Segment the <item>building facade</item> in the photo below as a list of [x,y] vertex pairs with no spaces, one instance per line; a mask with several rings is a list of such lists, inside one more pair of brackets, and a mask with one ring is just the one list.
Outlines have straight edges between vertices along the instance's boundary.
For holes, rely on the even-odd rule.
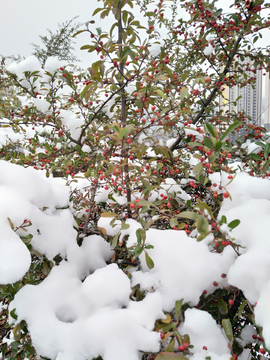
[[269,74],[266,74],[265,79],[265,90],[264,107],[264,125],[267,130],[270,130],[270,81]]
[[[256,82],[252,85],[248,84],[242,87],[238,85],[232,86],[226,86],[222,94],[220,101],[220,106],[223,106],[224,112],[229,111],[229,113],[237,112],[236,113],[244,111],[246,115],[250,117],[250,121],[255,125],[262,125],[262,70],[256,69],[252,64],[252,60],[246,58],[240,62],[241,66],[247,75],[247,79],[254,77],[256,78]],[[239,132],[237,137],[244,134],[245,130]]]

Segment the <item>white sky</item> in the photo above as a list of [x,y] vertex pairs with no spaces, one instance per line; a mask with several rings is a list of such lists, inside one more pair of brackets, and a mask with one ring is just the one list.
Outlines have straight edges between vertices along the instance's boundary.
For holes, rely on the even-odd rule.
[[[92,19],[93,10],[97,7],[102,7],[102,1],[94,0],[45,0],[41,1],[33,0],[0,0],[1,9],[0,16],[0,54],[5,55],[20,55],[24,57],[30,56],[33,49],[31,43],[40,44],[39,35],[47,35],[46,29],[57,30],[58,24],[69,20],[76,16],[80,16],[77,21],[83,23]],[[89,55],[86,51],[79,51],[80,46],[87,44],[88,38],[88,34],[78,36],[78,52],[76,55],[83,60],[82,65],[89,66],[90,58],[88,61]],[[94,16],[97,26],[109,28],[110,21],[104,20],[99,21],[99,16]],[[229,10],[228,4],[234,1],[222,0],[218,1],[219,6],[226,10]],[[263,44],[267,44],[266,39]]]

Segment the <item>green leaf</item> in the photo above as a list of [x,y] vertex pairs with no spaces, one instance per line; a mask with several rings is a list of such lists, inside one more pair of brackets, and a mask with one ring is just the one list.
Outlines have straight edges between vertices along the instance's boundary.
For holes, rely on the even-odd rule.
[[161,352],[163,353],[159,353],[155,358],[155,360],[187,360],[187,357],[184,356],[179,353],[171,352]]
[[153,261],[148,254],[146,250],[145,253],[145,257],[146,263],[149,269],[152,270],[150,269],[154,268],[154,263]]
[[80,98],[83,99],[85,96],[88,90],[91,88],[92,84],[87,84],[89,85],[86,85],[80,94]]
[[97,13],[103,10],[103,8],[96,8],[93,13],[92,16],[96,15]]
[[230,125],[223,135],[222,134],[221,140],[225,139],[233,130],[239,126],[240,122],[235,122],[231,125]]
[[179,317],[180,315],[183,302],[184,299],[182,299],[180,300],[175,302],[175,309],[176,319],[179,320]]
[[165,75],[159,75],[157,76],[152,80],[156,81],[161,80],[165,80],[169,79],[169,77]]
[[121,61],[125,60],[129,55],[132,59],[134,56],[134,52],[128,47],[126,47],[121,54],[120,62]]
[[197,229],[199,233],[203,235],[207,233],[209,229],[209,224],[206,218],[202,215],[198,215],[197,225]]
[[143,229],[139,228],[141,229],[137,229],[136,234],[137,236],[137,232],[139,234],[143,242],[145,242],[146,238],[146,231],[147,230]]
[[120,234],[121,233],[117,233],[114,237],[111,244],[111,248],[114,249],[116,246],[117,245]]
[[180,91],[180,99],[183,100],[186,95],[187,95],[189,90],[188,89],[187,87],[183,87]]
[[178,222],[176,218],[171,218],[170,221],[170,227],[173,228],[174,226],[178,226]]
[[158,89],[155,90],[157,94],[161,97],[165,99],[167,99],[167,97],[162,90]]
[[223,223],[227,224],[227,219],[225,215],[222,215],[222,216],[221,220],[220,225],[225,224]]
[[80,50],[83,50],[91,48],[91,46],[89,45],[84,45],[82,46],[81,46]]
[[241,302],[243,303],[239,306],[238,311],[238,317],[241,317],[245,307],[247,304],[247,300],[243,301],[245,302]]
[[16,309],[15,308],[10,312],[10,315],[13,319],[17,320],[18,316],[16,314]]
[[[202,144],[198,142],[190,142],[189,141],[188,146],[192,148],[195,147],[203,145]],[[200,156],[201,158],[201,155]]]
[[134,251],[136,256],[138,256],[136,257],[140,256],[144,249],[142,246],[138,246],[134,249],[136,250]]
[[152,202],[145,200],[140,200],[138,204],[139,205],[148,207],[152,206],[156,207]]
[[205,138],[203,141],[203,144],[207,147],[213,150],[214,150],[213,143],[212,142],[209,138]]
[[101,212],[101,217],[114,217],[118,216],[118,214],[111,212],[103,212],[102,214]]
[[185,218],[191,219],[193,220],[197,220],[199,216],[197,213],[189,211],[185,211],[177,215],[176,216],[176,217]]
[[214,218],[212,211],[210,207],[210,206],[203,202],[199,199],[198,200],[198,205],[204,210],[206,210],[211,217]]
[[240,220],[236,219],[232,221],[228,224],[228,227],[230,227],[230,229],[234,229],[236,227],[240,224]]
[[270,148],[270,143],[267,143],[266,147],[265,145],[264,154],[265,160],[267,160],[269,154]]
[[193,171],[193,172],[195,176],[201,172],[203,168],[203,166],[201,162],[200,162],[196,164],[192,171]]
[[7,219],[12,230],[14,230],[14,225],[8,216]]
[[248,154],[250,155],[250,157],[256,161],[262,161],[262,157],[261,159],[260,155],[253,153]]
[[130,228],[130,224],[126,224],[125,222],[122,222],[121,226],[121,230],[126,230]]
[[186,73],[182,73],[181,76],[181,80],[184,81],[188,78],[189,74],[188,72],[184,72]]
[[268,162],[267,160],[263,166],[263,172],[266,172],[267,171],[270,164],[270,160],[268,160]]
[[119,135],[120,139],[123,139],[125,136],[127,132],[127,128],[126,127],[122,128],[119,132]]
[[141,245],[141,241],[142,239],[140,231],[139,230],[141,229],[137,229],[136,232],[137,242],[139,246]]
[[214,127],[208,123],[204,124],[206,125],[206,128],[211,135],[211,137],[212,135],[215,139],[217,131],[215,131]]
[[204,234],[199,235],[196,240],[198,241],[196,242],[199,242],[205,239],[211,232],[210,230],[209,232],[208,232]]
[[219,298],[218,303],[218,307],[219,311],[222,315],[226,315],[228,312],[228,308],[226,302],[221,298]]
[[216,144],[215,149],[217,151],[220,149],[223,143],[220,141],[219,140]]
[[230,319],[223,319],[222,322],[222,326],[224,330],[225,334],[228,339],[231,345],[233,341],[233,333],[231,324]]
[[213,16],[216,20],[221,14],[223,10],[224,9],[218,9],[213,15]]
[[168,346],[165,350],[165,352],[170,352],[174,351],[175,343],[175,339],[173,338],[171,342],[170,342]]

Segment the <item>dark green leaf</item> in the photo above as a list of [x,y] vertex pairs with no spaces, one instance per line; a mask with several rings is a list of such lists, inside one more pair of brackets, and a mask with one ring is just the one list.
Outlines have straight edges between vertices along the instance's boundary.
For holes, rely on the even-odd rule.
[[218,303],[218,307],[219,311],[222,315],[226,315],[228,312],[228,308],[226,302],[221,298],[219,298]]
[[240,224],[240,220],[236,219],[232,221],[228,224],[228,227],[230,227],[230,229],[234,229],[236,227]]
[[10,313],[10,315],[13,319],[17,320],[16,309],[14,308]]
[[205,138],[203,141],[203,144],[207,147],[213,150],[214,150],[214,147],[212,142],[209,138]]
[[266,161],[267,159],[269,154],[270,148],[270,143],[267,143],[264,150],[264,155]]

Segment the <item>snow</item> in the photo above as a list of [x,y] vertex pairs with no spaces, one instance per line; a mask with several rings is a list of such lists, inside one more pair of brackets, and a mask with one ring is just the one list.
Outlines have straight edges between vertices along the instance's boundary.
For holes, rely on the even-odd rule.
[[39,354],[47,357],[59,359],[82,359],[98,357],[100,355],[105,359],[124,359],[128,358],[138,360],[139,356],[138,350],[159,351],[159,334],[151,331],[156,317],[164,317],[160,307],[161,300],[159,294],[148,294],[143,301],[136,303],[129,301],[130,283],[125,274],[114,264],[108,266],[98,270],[87,277],[83,283],[76,277],[73,264],[64,262],[52,269],[50,276],[37,286],[27,285],[18,293],[9,307],[16,308],[19,317],[17,321],[25,319],[29,325],[29,330],[33,340],[33,344]]
[[[19,290],[10,305],[9,310],[16,309],[18,320],[9,320],[15,324],[25,320],[38,355],[58,360],[84,360],[102,356],[104,360],[141,359],[140,351],[156,352],[160,351],[160,335],[153,330],[156,320],[164,318],[164,312],[173,311],[176,301],[181,299],[190,306],[197,305],[203,292],[212,293],[217,288],[212,284],[216,281],[219,288],[234,286],[241,290],[251,305],[255,305],[255,324],[263,327],[262,333],[266,346],[270,348],[270,266],[269,259],[270,245],[269,241],[270,225],[270,181],[253,177],[242,171],[238,171],[231,184],[227,173],[222,172],[208,175],[212,183],[211,189],[221,193],[227,190],[232,197],[223,200],[218,216],[218,222],[224,215],[228,221],[220,228],[239,248],[226,247],[222,253],[213,252],[213,235],[208,236],[201,242],[197,241],[197,229],[189,237],[184,231],[148,229],[146,233],[146,245],[153,245],[146,251],[154,263],[154,268],[148,269],[144,250],[139,257],[139,266],[138,270],[123,271],[120,264],[109,264],[114,252],[111,248],[108,236],[120,235],[120,242],[125,239],[129,249],[134,249],[137,245],[136,231],[143,228],[144,221],[143,214],[139,221],[129,218],[125,222],[129,227],[122,231],[120,219],[111,225],[112,218],[100,217],[98,226],[106,235],[105,239],[97,234],[82,237],[82,246],[78,245],[74,212],[69,202],[70,191],[75,188],[74,182],[68,187],[64,181],[45,177],[45,173],[0,160],[0,284],[11,284],[17,282],[26,274],[31,264],[31,254],[22,238],[30,233],[32,250],[46,256],[53,265],[55,256],[60,255],[63,259],[39,285],[26,285]],[[188,333],[193,347],[191,359],[200,360],[210,356],[212,360],[228,360],[231,356],[225,334],[208,312],[194,308],[185,310],[184,319],[179,328],[181,334]],[[151,192],[148,199],[150,203],[161,198],[161,194],[171,194],[179,203],[192,199],[182,188],[189,180],[183,179],[180,186],[175,180],[167,178],[157,191]],[[78,139],[84,119],[72,110],[61,110],[62,123],[74,139]],[[23,72],[37,70],[44,75],[36,58],[30,57],[20,63],[10,65],[9,71],[17,75],[23,86],[30,87]],[[5,145],[9,140],[22,142],[24,137],[8,128],[0,128],[0,144]],[[95,202],[112,202],[107,198],[114,188],[100,188],[95,195]],[[49,105],[44,95],[32,100],[39,111],[50,113]],[[247,326],[242,330],[240,342],[244,345],[250,341],[254,332],[254,326]],[[132,301],[132,287],[139,285],[146,295],[142,301]],[[45,71],[55,73],[60,65],[58,60],[49,57],[45,65]],[[199,142],[204,138],[194,127],[184,128],[185,134],[193,134]],[[91,184],[88,179],[79,179],[76,188],[82,191]],[[251,143],[247,143],[247,152],[258,152],[260,148]],[[125,204],[125,197],[119,194],[113,194],[116,203]],[[26,128],[26,137],[45,130],[37,127],[35,131]],[[240,224],[231,230],[228,223],[239,218]],[[132,201],[143,198],[139,192],[133,192]],[[25,232],[20,228],[25,221],[31,221]],[[247,359],[250,354],[246,351],[241,355],[241,360]],[[26,106],[30,100],[22,96],[21,103]],[[210,54],[214,49],[210,43],[205,52]],[[79,217],[85,215],[85,209],[75,213]],[[194,165],[199,161],[193,157],[189,163]],[[220,276],[224,273],[228,276],[224,279]],[[83,151],[91,149],[85,145]],[[42,78],[49,81],[49,75]],[[170,139],[168,145],[176,140]],[[37,80],[37,90],[40,84]]]
[[45,63],[44,69],[53,75],[61,66],[61,65],[60,61],[56,58],[52,57],[48,57],[48,58]]
[[[163,311],[171,311],[176,301],[182,298],[192,306],[197,304],[203,291],[214,292],[213,281],[217,281],[220,287],[230,284],[243,290],[246,297],[253,304],[257,301],[255,320],[263,329],[266,345],[270,347],[270,319],[265,309],[270,299],[270,270],[268,258],[269,250],[268,234],[270,230],[267,220],[270,213],[270,183],[266,180],[253,178],[241,171],[228,186],[227,174],[213,177],[217,183],[223,183],[232,196],[232,200],[224,199],[219,216],[225,215],[228,223],[236,218],[241,221],[239,226],[227,232],[230,237],[244,248],[239,249],[241,256],[237,256],[231,247],[227,247],[221,254],[211,252],[207,239],[199,243],[182,231],[149,229],[146,233],[146,243],[155,247],[147,250],[155,265],[150,271],[146,264],[144,252],[140,256],[141,270],[132,273],[132,280],[115,264],[106,265],[113,253],[109,244],[102,237],[95,235],[85,237],[80,248],[77,244],[71,211],[67,208],[69,188],[56,179],[46,178],[42,172],[0,161],[0,191],[1,195],[0,216],[1,225],[0,278],[2,284],[15,282],[23,276],[30,266],[30,253],[20,238],[22,231],[13,232],[7,218],[8,216],[16,228],[26,219],[30,219],[32,224],[27,230],[33,235],[32,247],[51,259],[59,253],[65,260],[54,267],[46,279],[38,286],[26,285],[17,293],[9,309],[16,308],[18,322],[23,319],[29,324],[29,330],[35,347],[40,355],[58,359],[83,359],[101,355],[107,360],[127,358],[139,359],[138,350],[159,351],[159,335],[152,331],[155,320],[163,317]],[[224,335],[208,313],[195,309],[185,311],[185,320],[179,331],[189,333],[193,345],[194,359],[203,358],[202,346],[208,346],[207,354],[217,359],[228,359],[229,353]],[[136,220],[127,219],[128,229],[122,231],[120,222],[113,229],[110,224],[112,218],[101,217],[97,226],[104,228],[109,236],[121,232],[120,238],[129,234],[127,247],[136,245],[136,230],[142,227]],[[131,286],[138,284],[149,293],[144,300],[138,303],[130,300]],[[160,191],[171,193],[179,191],[179,186],[170,178]],[[79,350],[75,358],[74,335]],[[221,273],[228,273],[227,279],[221,279]],[[242,339],[246,341],[245,331]],[[111,340],[103,342],[104,337]],[[88,183],[82,182],[81,187]]]
[[[185,312],[185,319],[184,323],[180,325],[179,329],[180,333],[189,334],[191,343],[194,347],[191,352],[199,353],[203,353],[204,357],[209,356],[208,351],[220,356],[227,354],[228,358],[230,357],[230,351],[228,347],[228,343],[225,338],[220,328],[210,314],[205,311],[202,311],[194,308],[192,309],[187,309]],[[205,347],[206,345],[207,351],[203,350],[204,345]]]

